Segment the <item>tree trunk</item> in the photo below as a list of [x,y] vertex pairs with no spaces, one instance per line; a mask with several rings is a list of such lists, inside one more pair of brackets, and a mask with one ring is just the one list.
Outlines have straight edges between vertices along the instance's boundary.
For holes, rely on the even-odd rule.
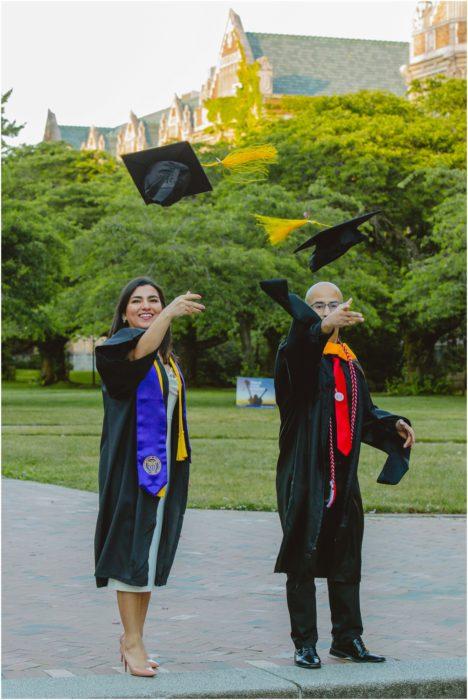
[[2,379],[10,381],[14,381],[16,376],[16,372],[17,356],[30,353],[34,350],[34,342],[11,338],[4,341],[2,344],[1,354],[2,358]]
[[265,368],[268,375],[273,376],[276,357],[277,352],[279,343],[282,336],[277,330],[273,328],[269,328],[264,332],[264,336],[266,340],[267,344],[268,351],[266,361],[266,366]]
[[404,360],[403,373],[405,382],[420,384],[432,376],[434,376],[434,352],[435,344],[440,334],[416,334],[408,333],[404,336],[403,343],[403,356]]
[[4,342],[2,345],[2,379],[6,381],[14,381],[15,379],[16,371],[11,344],[12,343]]
[[187,384],[194,386],[196,383],[198,352],[196,337],[196,330],[193,325],[188,327],[186,332],[182,336],[178,336],[177,341],[178,351],[180,355],[184,374]]
[[205,339],[196,341],[197,345],[199,351],[216,347],[224,343],[228,340],[228,333],[221,333],[221,334],[214,336],[209,337]]
[[65,346],[69,339],[58,335],[57,337],[49,338],[37,344],[41,358],[41,368],[40,377],[42,385],[49,385],[61,381],[69,382],[69,376],[68,367],[66,359]]
[[197,339],[197,335],[196,328],[192,325],[184,335],[178,339],[178,345],[184,370],[184,374],[188,383],[196,387],[198,380],[197,376],[198,366],[198,360],[203,351],[220,345],[227,341],[228,337],[228,333],[223,333],[200,340]]
[[242,372],[246,374],[252,374],[255,370],[254,354],[251,336],[251,319],[249,315],[239,314],[237,319],[239,326],[239,333],[243,357]]

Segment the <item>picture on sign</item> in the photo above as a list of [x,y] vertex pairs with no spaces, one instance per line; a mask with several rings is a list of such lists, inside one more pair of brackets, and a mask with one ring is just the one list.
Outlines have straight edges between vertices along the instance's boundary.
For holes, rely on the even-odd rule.
[[236,405],[240,407],[251,408],[272,408],[276,406],[275,396],[274,381],[272,378],[260,378],[238,377],[236,389]]

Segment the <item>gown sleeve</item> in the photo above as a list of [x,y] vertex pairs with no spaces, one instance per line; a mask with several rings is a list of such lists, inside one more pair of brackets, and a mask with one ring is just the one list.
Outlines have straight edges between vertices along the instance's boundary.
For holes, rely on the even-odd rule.
[[386,452],[388,456],[384,466],[377,479],[378,483],[395,485],[400,481],[409,468],[410,448],[403,448],[404,441],[397,432],[396,423],[400,418],[410,425],[412,423],[405,417],[390,413],[377,407],[373,402],[366,383],[364,380],[364,400],[362,442]]
[[324,348],[332,333],[324,334],[321,327],[322,319],[311,308],[308,304],[295,294],[289,293],[287,279],[273,279],[260,282],[261,289],[285,309],[293,319],[290,328],[287,338],[280,344],[279,353],[286,359],[290,376],[293,383],[304,381],[305,375],[312,370],[317,369],[321,360]]
[[122,328],[95,349],[96,357],[96,367],[108,393],[113,399],[126,399],[137,389],[138,385],[148,372],[157,355],[157,349],[144,357],[134,360],[128,360],[128,353],[134,348],[145,331],[138,328]]

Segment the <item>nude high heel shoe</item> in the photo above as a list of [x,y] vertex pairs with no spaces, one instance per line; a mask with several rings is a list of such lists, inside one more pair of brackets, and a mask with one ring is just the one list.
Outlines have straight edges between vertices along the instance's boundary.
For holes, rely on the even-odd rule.
[[127,658],[124,649],[122,655],[123,657],[124,669],[127,673],[127,666],[131,675],[142,677],[155,677],[156,673],[155,669],[148,667],[143,669],[143,668],[132,667]]
[[[120,636],[120,649],[121,661],[123,664],[124,658],[123,643],[124,633]],[[148,657],[147,662],[150,666],[151,667],[155,669],[159,668],[159,663],[154,660]]]

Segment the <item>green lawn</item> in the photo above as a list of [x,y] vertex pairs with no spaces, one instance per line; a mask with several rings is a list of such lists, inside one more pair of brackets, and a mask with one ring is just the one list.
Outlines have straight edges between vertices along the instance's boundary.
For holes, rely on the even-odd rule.
[[[20,382],[3,384],[3,472],[5,476],[51,483],[93,491],[97,490],[97,470],[102,413],[102,401],[100,391],[89,386],[87,372],[75,378],[88,386],[79,388],[60,386],[41,388],[30,382],[35,375],[22,373]],[[276,409],[253,410],[236,408],[234,390],[191,390],[189,394],[189,420],[193,458],[189,506],[194,507],[275,510],[274,480],[277,454],[278,414]],[[385,454],[363,445],[360,467],[360,482],[366,509],[382,512],[435,512],[458,513],[465,511],[465,399],[461,397],[390,397],[374,395],[376,405],[411,418],[417,434],[417,444],[413,452],[409,472],[398,486],[386,486],[375,483],[385,459]]]

